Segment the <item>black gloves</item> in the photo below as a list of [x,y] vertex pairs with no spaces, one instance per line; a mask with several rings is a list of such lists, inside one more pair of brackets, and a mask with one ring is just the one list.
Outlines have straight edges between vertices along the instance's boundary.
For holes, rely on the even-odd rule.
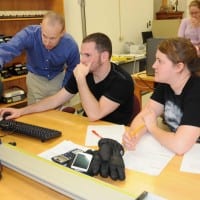
[[124,162],[122,157],[124,153],[124,150],[122,145],[116,141],[111,139],[106,138],[102,138],[104,139],[99,140],[98,147],[99,145],[99,150],[95,151],[89,150],[85,152],[93,155],[93,158],[91,163],[90,168],[87,174],[92,175],[96,175],[100,174],[102,177],[106,177],[110,176],[113,180],[124,180],[125,178],[125,167]]

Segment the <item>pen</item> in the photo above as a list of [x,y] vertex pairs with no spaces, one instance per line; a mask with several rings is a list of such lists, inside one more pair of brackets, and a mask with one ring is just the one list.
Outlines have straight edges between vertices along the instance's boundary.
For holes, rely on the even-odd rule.
[[130,135],[132,137],[136,135],[139,131],[145,127],[145,125],[143,124],[139,126],[135,129],[133,129],[135,130],[131,132]]
[[148,193],[149,192],[145,191],[141,193],[135,200],[143,200],[147,197]]
[[92,130],[92,133],[96,135],[97,137],[102,138],[104,138],[94,130]]

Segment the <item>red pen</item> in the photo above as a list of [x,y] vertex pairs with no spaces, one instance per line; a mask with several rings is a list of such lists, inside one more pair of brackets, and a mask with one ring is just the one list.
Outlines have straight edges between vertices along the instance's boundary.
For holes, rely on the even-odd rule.
[[92,133],[96,135],[97,137],[102,138],[104,138],[94,130],[92,130]]

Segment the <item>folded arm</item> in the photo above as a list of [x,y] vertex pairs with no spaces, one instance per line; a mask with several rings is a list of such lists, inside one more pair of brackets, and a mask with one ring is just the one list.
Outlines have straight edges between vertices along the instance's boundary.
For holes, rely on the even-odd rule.
[[120,106],[120,104],[111,100],[104,96],[100,97],[100,99],[98,100],[96,99],[89,89],[85,78],[84,78],[80,81],[79,79],[78,84],[78,88],[80,96],[81,101],[85,112],[86,112],[87,116],[90,121],[95,121],[101,119],[107,115],[111,113],[115,110]]
[[124,133],[123,138],[123,142],[127,150],[134,150],[138,142],[142,137],[148,130],[146,123],[144,120],[144,117],[148,114],[149,110],[153,110],[155,111],[155,115],[153,119],[152,118],[152,123],[157,124],[157,117],[161,115],[163,111],[163,105],[158,103],[157,102],[150,99],[149,101],[141,111],[134,119],[131,124],[130,128]]
[[[200,135],[200,128],[195,126],[185,125],[180,125],[177,129],[175,133],[171,131],[165,129],[158,126],[157,119],[162,113],[163,112],[163,108],[162,104],[157,103],[156,101],[150,100],[146,107],[142,110],[134,120],[131,125],[130,130],[125,133],[123,137],[123,141],[127,149],[132,150],[134,149],[137,143],[142,136],[145,132],[149,132],[159,143],[178,155],[181,155],[188,151],[193,145],[196,141]],[[135,136],[131,136],[131,132],[139,126],[141,125],[142,123],[145,127],[139,131]]]

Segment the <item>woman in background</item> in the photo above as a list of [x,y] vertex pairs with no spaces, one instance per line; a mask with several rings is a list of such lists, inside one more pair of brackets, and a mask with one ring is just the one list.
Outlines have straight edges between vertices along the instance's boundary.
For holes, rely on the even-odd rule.
[[200,0],[194,0],[190,2],[189,7],[189,13],[191,17],[190,18],[186,18],[182,20],[179,28],[178,35],[180,37],[184,37],[190,39],[193,44],[196,47],[197,51],[199,57],[200,55]]
[[[199,75],[200,69],[200,59],[193,44],[188,39],[179,37],[180,38],[173,38],[162,41],[158,47],[156,54],[156,60],[153,66],[155,73],[155,82],[159,83],[153,93],[147,104],[134,119],[131,124],[130,128],[123,136],[123,142],[126,149],[131,150],[135,149],[137,143],[144,133],[151,134],[159,143],[178,155],[182,155],[190,149],[200,136],[200,79]],[[164,115],[165,122],[168,126],[170,130],[165,130],[159,127],[157,123],[157,118]],[[136,135],[131,135],[137,130],[139,131]]]

